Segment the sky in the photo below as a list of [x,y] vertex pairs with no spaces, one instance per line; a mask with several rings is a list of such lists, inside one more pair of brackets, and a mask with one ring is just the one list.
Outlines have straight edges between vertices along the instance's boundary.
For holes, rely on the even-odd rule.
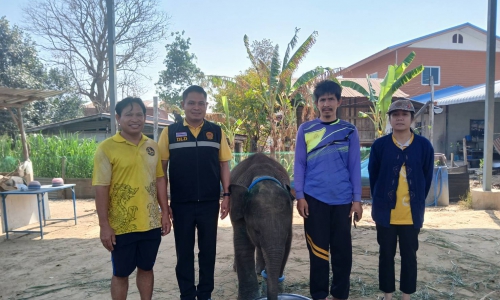
[[[269,39],[275,44],[279,44],[282,58],[296,27],[301,29],[299,33],[299,46],[313,31],[318,31],[317,41],[301,64],[294,76],[297,77],[316,66],[331,67],[347,67],[387,47],[461,24],[468,22],[486,30],[488,0],[422,0],[412,1],[390,0],[331,0],[327,1],[321,0],[298,1],[294,0],[261,0],[245,1],[223,0],[160,0],[160,9],[170,15],[170,31],[185,31],[185,36],[191,39],[191,50],[197,57],[197,65],[205,74],[214,75],[235,76],[251,66],[243,43],[243,35],[248,35],[250,41],[256,40]],[[149,91],[142,96],[143,100],[151,99],[155,93],[154,83],[158,81],[158,73],[166,67],[162,64],[166,54],[164,46],[172,40],[166,39],[153,46],[159,55],[155,62],[142,71],[153,79],[142,83]],[[23,27],[23,15],[22,8],[34,0],[0,0],[0,16],[5,16],[11,23]],[[497,36],[500,32],[500,28],[497,23]]]

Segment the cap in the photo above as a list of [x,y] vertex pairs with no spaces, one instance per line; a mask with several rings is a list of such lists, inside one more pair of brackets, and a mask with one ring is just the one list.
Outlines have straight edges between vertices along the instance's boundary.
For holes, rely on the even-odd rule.
[[412,104],[410,100],[397,100],[391,104],[387,113],[388,114],[396,110],[402,110],[406,111],[415,112],[414,106]]

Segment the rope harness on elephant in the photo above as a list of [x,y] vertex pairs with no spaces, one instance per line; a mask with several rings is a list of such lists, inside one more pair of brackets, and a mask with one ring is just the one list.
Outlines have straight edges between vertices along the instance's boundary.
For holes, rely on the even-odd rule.
[[261,181],[268,180],[275,182],[279,185],[286,190],[282,183],[275,178],[270,176],[263,176],[261,177],[255,178],[252,182],[248,188],[248,190],[252,189],[257,183]]

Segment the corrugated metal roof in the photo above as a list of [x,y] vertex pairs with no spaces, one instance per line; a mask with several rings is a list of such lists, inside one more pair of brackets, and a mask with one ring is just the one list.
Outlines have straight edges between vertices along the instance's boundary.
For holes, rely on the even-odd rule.
[[[467,88],[464,90],[459,91],[451,95],[436,100],[437,105],[450,105],[464,103],[480,101],[484,101],[486,97],[486,84],[481,85],[470,88]],[[494,98],[500,98],[500,80],[495,82],[494,87]]]
[[[435,100],[452,95],[460,91],[462,91],[470,89],[471,87],[464,88],[463,86],[459,85],[456,85],[448,87],[435,91],[434,94],[434,100]],[[429,100],[430,102],[431,95],[430,91],[429,93],[426,93],[411,97],[410,98],[411,100],[419,102],[426,104]]]
[[[154,106],[154,101],[152,100],[143,100],[145,107],[149,108],[153,108]],[[91,102],[89,102],[82,105],[84,106],[82,107],[87,108],[95,108],[94,104]],[[159,100],[159,104],[161,104],[161,100]]]
[[[84,122],[97,120],[101,118],[110,119],[110,113],[100,113],[94,115],[77,118],[60,122],[45,125],[26,129],[26,132],[36,132],[44,130],[51,128],[55,128],[66,125]],[[164,119],[159,118],[158,122],[159,128],[163,128],[174,123],[174,122]],[[145,126],[154,126],[153,116],[146,116]]]
[[[342,97],[348,98],[352,98],[365,97],[365,96],[358,92],[352,89],[347,87],[342,87]],[[366,78],[337,78],[340,82],[345,81],[352,81],[357,83],[368,91],[368,84]],[[372,87],[375,91],[375,95],[379,95],[380,89],[380,83],[384,80],[379,78],[371,78],[370,80]],[[398,98],[407,98],[409,95],[399,90],[394,93],[393,97]]]
[[65,91],[42,90],[32,89],[21,89],[9,88],[0,86],[0,107],[19,107],[32,101],[41,100],[47,98],[56,96],[63,93]]

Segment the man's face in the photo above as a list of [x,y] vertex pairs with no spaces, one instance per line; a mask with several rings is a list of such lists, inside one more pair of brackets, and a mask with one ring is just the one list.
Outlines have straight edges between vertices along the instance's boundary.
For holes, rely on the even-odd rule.
[[333,121],[337,118],[336,117],[337,108],[340,106],[341,102],[334,94],[324,94],[318,98],[317,105],[317,107],[320,113],[320,118],[324,121]]
[[396,110],[390,114],[390,124],[394,131],[404,131],[409,130],[412,122],[411,115],[412,114],[408,111],[402,110]]
[[207,106],[207,101],[203,94],[195,92],[192,92],[187,95],[186,99],[182,103],[182,108],[184,109],[187,122],[190,123],[196,123],[201,122],[204,118],[206,114]]
[[143,112],[142,108],[136,103],[132,103],[132,105],[125,107],[121,113],[121,116],[116,115],[117,122],[119,123],[122,131],[127,134],[132,135],[140,134],[143,130],[146,116]]

